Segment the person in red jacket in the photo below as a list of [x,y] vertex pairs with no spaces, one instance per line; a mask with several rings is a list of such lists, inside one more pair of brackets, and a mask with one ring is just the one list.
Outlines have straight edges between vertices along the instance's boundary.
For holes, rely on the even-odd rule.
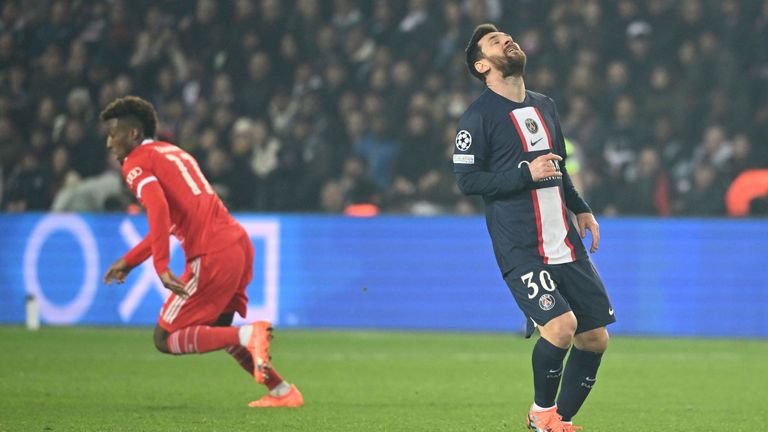
[[[157,116],[152,104],[138,97],[128,96],[111,102],[100,115],[107,132],[107,147],[121,163],[123,179],[148,212],[149,231],[143,240],[111,265],[104,276],[104,283],[123,282],[131,270],[152,256],[155,270],[165,287],[171,291],[162,308],[154,333],[154,343],[159,352],[176,355],[226,350],[259,383],[266,384],[270,393],[249,405],[254,407],[301,406],[304,400],[297,388],[283,380],[269,362],[271,323],[261,320],[241,327],[231,326],[235,311],[245,318],[247,306],[246,288],[252,277],[254,250],[246,231],[230,214],[201,171],[197,162],[191,155],[173,144],[156,140]],[[185,272],[178,278],[169,267],[169,234],[179,239],[186,258]]]

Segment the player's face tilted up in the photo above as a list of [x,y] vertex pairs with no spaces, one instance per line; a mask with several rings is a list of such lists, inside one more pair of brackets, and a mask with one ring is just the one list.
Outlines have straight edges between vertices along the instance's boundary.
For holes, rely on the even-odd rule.
[[482,74],[489,72],[500,74],[502,78],[513,76],[522,76],[527,62],[527,55],[509,34],[497,31],[489,33],[482,37],[478,43],[482,57],[475,64],[475,68]]

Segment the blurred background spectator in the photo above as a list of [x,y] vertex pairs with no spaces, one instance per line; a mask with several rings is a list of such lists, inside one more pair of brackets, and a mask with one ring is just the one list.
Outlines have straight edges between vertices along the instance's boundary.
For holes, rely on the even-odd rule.
[[[768,159],[768,0],[615,0],[442,0],[287,0],[88,0],[3,0],[0,9],[0,207],[4,211],[116,211],[130,205],[97,120],[98,112],[114,98],[132,93],[153,101],[160,115],[160,137],[192,152],[226,204],[235,211],[344,213],[352,206],[372,206],[377,213],[438,214],[469,214],[481,211],[476,199],[461,196],[453,181],[451,156],[457,118],[482,88],[466,71],[463,48],[475,25],[492,21],[510,33],[528,53],[527,88],[551,95],[557,103],[572,157],[574,179],[597,212],[610,215],[707,216],[765,214],[764,192],[739,193],[740,188],[761,186]],[[754,195],[756,204],[742,202]]]

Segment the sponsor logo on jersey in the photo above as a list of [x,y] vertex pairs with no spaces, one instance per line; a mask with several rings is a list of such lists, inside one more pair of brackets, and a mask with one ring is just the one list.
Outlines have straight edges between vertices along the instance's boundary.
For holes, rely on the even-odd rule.
[[551,310],[554,306],[556,301],[554,297],[549,294],[545,294],[540,297],[539,301],[539,305],[542,310],[546,311]]
[[474,155],[468,154],[454,154],[453,157],[453,162],[456,164],[474,164]]
[[538,126],[535,120],[531,118],[527,118],[524,122],[526,127],[531,134],[535,134],[538,130]]
[[133,186],[133,181],[134,183],[135,179],[141,175],[143,171],[142,171],[141,167],[135,167],[127,174],[126,178],[126,182],[127,182],[129,186]]
[[465,130],[461,130],[457,133],[455,141],[457,149],[461,151],[465,151],[469,149],[471,145],[472,141],[471,134]]
[[534,146],[544,138],[542,137],[536,140],[532,140],[530,144],[532,146]]

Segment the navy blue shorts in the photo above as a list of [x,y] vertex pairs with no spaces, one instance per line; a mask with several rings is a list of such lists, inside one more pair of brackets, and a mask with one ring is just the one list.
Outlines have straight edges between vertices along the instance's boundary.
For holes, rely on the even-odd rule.
[[576,334],[586,331],[605,326],[616,321],[613,309],[601,279],[590,260],[586,259],[569,263],[552,265],[536,264],[521,266],[506,274],[504,278],[518,305],[528,319],[526,337],[530,337],[535,325],[544,325],[552,319],[572,310],[578,320]]

